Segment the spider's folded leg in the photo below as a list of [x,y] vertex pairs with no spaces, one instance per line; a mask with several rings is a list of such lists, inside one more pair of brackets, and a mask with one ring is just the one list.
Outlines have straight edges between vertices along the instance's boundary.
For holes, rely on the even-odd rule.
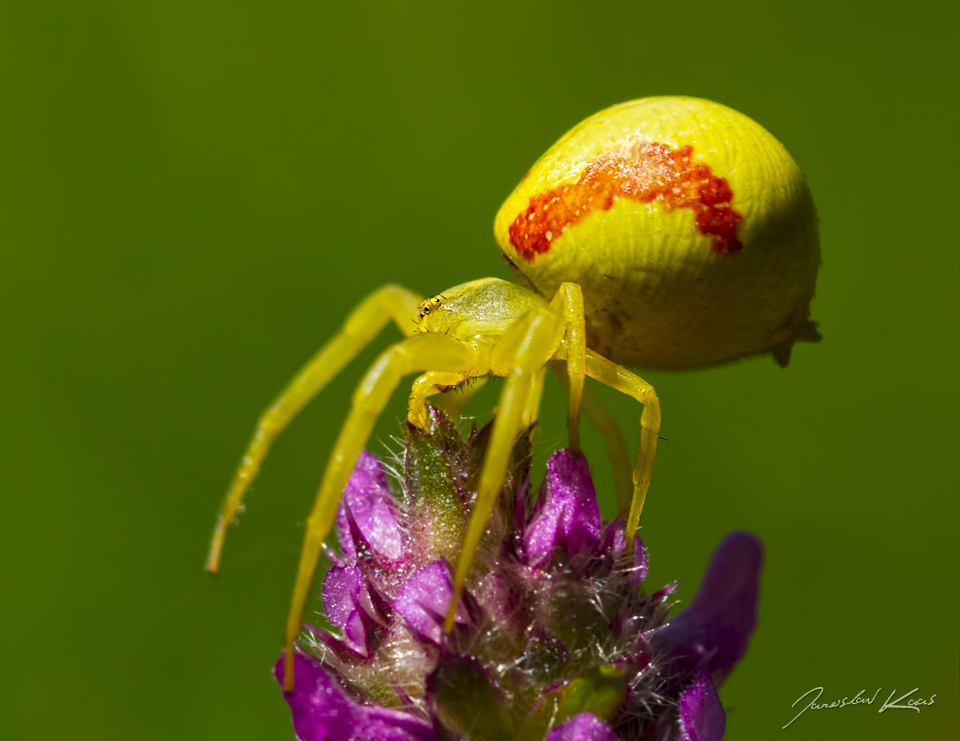
[[428,371],[416,379],[412,386],[408,404],[408,422],[420,428],[424,428],[426,424],[426,399],[430,396],[434,395],[449,387],[454,387],[464,383],[468,378],[465,374],[459,373]]
[[367,372],[353,394],[351,409],[332,451],[311,512],[306,521],[306,531],[285,632],[285,687],[288,692],[293,690],[293,672],[294,642],[299,633],[303,609],[314,575],[324,541],[332,529],[339,501],[358,457],[367,442],[376,421],[402,378],[410,374],[428,369],[441,373],[464,374],[477,364],[477,353],[473,346],[448,335],[423,333],[394,344],[380,355]]
[[413,335],[417,329],[416,320],[420,298],[409,290],[395,285],[387,285],[370,294],[351,312],[340,331],[321,349],[293,379],[260,418],[254,435],[243,457],[219,512],[206,563],[206,569],[214,574],[218,571],[226,529],[233,521],[244,494],[257,474],[260,465],[275,438],[301,409],[324,388],[326,384],[368,344],[390,320],[394,321],[406,337]]
[[628,555],[632,553],[634,541],[647,492],[649,488],[661,423],[661,414],[660,403],[653,387],[639,376],[600,355],[588,350],[586,354],[586,372],[589,377],[632,397],[642,404],[640,443],[639,450],[633,473],[633,495],[626,526],[626,539]]

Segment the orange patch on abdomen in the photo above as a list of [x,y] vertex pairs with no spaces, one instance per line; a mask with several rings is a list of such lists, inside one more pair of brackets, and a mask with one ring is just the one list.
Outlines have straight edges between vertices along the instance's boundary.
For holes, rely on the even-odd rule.
[[621,198],[647,203],[659,201],[667,212],[684,207],[694,212],[697,227],[702,234],[714,236],[710,249],[715,252],[734,252],[743,247],[735,232],[743,217],[729,205],[733,198],[733,193],[726,179],[714,175],[708,165],[693,162],[693,147],[689,145],[677,148],[655,142],[639,141],[596,157],[576,182],[556,187],[533,197],[528,206],[509,227],[509,240],[520,256],[529,261],[549,250],[553,241],[561,236],[566,229],[578,223],[594,210],[609,210]]

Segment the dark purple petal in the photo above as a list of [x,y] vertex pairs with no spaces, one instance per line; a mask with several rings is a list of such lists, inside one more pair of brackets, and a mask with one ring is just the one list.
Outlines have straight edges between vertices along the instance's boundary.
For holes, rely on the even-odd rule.
[[548,463],[547,472],[533,519],[524,536],[525,549],[529,564],[537,566],[543,565],[558,547],[571,555],[596,546],[599,542],[601,527],[600,511],[586,458],[582,455],[576,457],[568,450],[564,449],[553,455]]
[[689,676],[704,667],[718,683],[724,678],[744,654],[756,625],[759,582],[763,556],[762,544],[754,535],[746,532],[733,532],[726,536],[714,552],[698,592],[687,609],[654,635],[651,640],[654,650],[662,654],[672,671],[680,676]]
[[[431,725],[407,713],[375,707],[361,705],[346,696],[337,682],[315,661],[298,653],[294,658],[295,684],[293,692],[284,695],[292,712],[294,730],[299,741],[438,741]],[[275,675],[278,683],[283,684],[283,656],[275,666]]]
[[[394,608],[403,618],[417,636],[439,644],[442,638],[444,619],[453,595],[453,586],[451,577],[452,569],[446,561],[439,560],[431,563],[413,574],[401,590],[394,604]],[[464,624],[468,623],[468,615],[462,602],[457,609],[456,622]]]
[[609,725],[590,713],[580,713],[561,725],[554,727],[547,736],[546,741],[617,741],[617,737]]
[[725,730],[725,715],[712,679],[706,672],[700,672],[696,682],[681,694],[679,706],[679,729],[681,741],[721,741]]
[[362,574],[357,566],[331,567],[325,576],[322,594],[326,617],[334,625],[339,628],[343,635],[345,644],[362,656],[368,656],[366,625],[360,602],[363,585]]
[[336,523],[341,552],[350,560],[356,559],[356,547],[350,525],[351,520],[368,546],[377,554],[387,559],[396,560],[403,556],[402,534],[395,515],[395,504],[389,489],[386,475],[378,459],[364,450],[360,455],[349,479],[337,514]]

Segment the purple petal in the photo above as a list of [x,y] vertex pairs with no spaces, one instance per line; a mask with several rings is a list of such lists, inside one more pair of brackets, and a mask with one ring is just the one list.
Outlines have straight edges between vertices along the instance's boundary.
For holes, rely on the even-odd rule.
[[698,676],[696,683],[683,692],[679,705],[680,712],[679,725],[681,741],[721,741],[725,730],[725,715],[712,679],[706,672],[701,672]]
[[587,461],[583,455],[575,456],[568,450],[564,449],[553,455],[548,463],[546,476],[534,518],[525,534],[524,541],[527,557],[532,566],[540,566],[547,562],[556,548],[561,548],[567,553],[573,555],[583,550],[595,547],[599,542],[601,526],[600,512]]
[[561,725],[554,727],[546,737],[546,741],[617,741],[617,737],[609,725],[590,713],[585,712],[577,715]]
[[[437,644],[441,642],[443,631],[443,624],[453,593],[453,586],[451,577],[452,569],[446,561],[438,560],[431,563],[413,574],[401,590],[394,604],[394,608],[403,618],[416,635]],[[457,609],[456,622],[463,624],[468,623],[468,616],[462,601]]]
[[369,654],[365,621],[360,602],[363,585],[361,571],[355,566],[331,567],[324,578],[322,595],[326,616],[330,622],[341,630],[345,644],[362,656]]
[[336,524],[341,551],[348,560],[356,559],[356,545],[350,526],[351,520],[364,541],[374,552],[387,559],[396,560],[403,556],[403,547],[401,531],[395,516],[395,504],[389,488],[385,473],[378,459],[364,450],[360,455],[349,479],[337,513]]
[[[294,658],[295,684],[293,692],[284,695],[292,711],[294,729],[299,741],[438,741],[433,729],[427,722],[403,712],[361,705],[346,696],[337,682],[315,661],[298,653]],[[275,677],[282,686],[283,678],[283,656],[275,666]]]
[[734,532],[727,535],[714,552],[698,591],[688,608],[652,637],[653,649],[662,653],[675,674],[688,676],[703,668],[718,682],[724,678],[744,654],[756,625],[759,582],[763,556],[762,544],[754,535],[744,532]]
[[[617,519],[610,524],[604,533],[602,549],[616,556],[624,552],[626,547],[625,524],[622,519]],[[648,557],[645,546],[639,537],[635,537],[632,571],[630,575],[630,584],[635,587],[640,585],[646,577],[648,570]]]

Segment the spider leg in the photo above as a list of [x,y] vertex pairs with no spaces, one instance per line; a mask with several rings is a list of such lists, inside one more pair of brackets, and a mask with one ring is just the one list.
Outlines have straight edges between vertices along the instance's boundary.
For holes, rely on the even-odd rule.
[[528,427],[536,422],[538,418],[540,403],[542,396],[547,367],[545,366],[533,376],[531,383],[531,388],[524,411],[521,424],[523,429]]
[[409,399],[407,420],[412,424],[422,429],[426,424],[426,397],[440,393],[442,388],[459,385],[468,378],[465,374],[459,373],[428,371],[417,378],[412,385],[411,392]]
[[397,285],[387,285],[370,294],[349,315],[342,328],[302,369],[261,416],[253,436],[219,511],[206,562],[206,569],[214,574],[218,571],[227,527],[233,522],[244,495],[258,472],[260,465],[275,438],[301,409],[324,388],[326,384],[370,342],[390,320],[394,321],[406,337],[412,336],[417,330],[416,320],[420,299],[410,291]]
[[[583,390],[582,409],[589,422],[605,440],[607,455],[612,465],[617,495],[618,509],[624,512],[630,505],[634,489],[630,459],[625,438],[621,429],[600,397],[586,384]],[[565,389],[569,389],[569,380],[563,366],[557,363],[551,363],[551,368],[563,385]]]
[[661,412],[659,400],[652,386],[642,378],[592,351],[586,350],[586,372],[588,376],[637,400],[643,405],[639,450],[633,473],[633,494],[625,531],[628,554],[632,554],[633,545],[644,503],[650,483],[661,422]]
[[477,363],[477,352],[472,346],[448,335],[426,333],[416,335],[392,345],[380,355],[367,372],[353,394],[351,409],[331,453],[316,499],[306,522],[306,530],[285,631],[285,687],[288,692],[293,690],[293,674],[294,642],[299,633],[305,601],[311,586],[323,543],[333,526],[339,501],[358,457],[367,441],[375,423],[396,387],[404,376],[429,368],[442,372],[464,374]]
[[582,289],[577,283],[563,282],[549,305],[552,309],[564,317],[566,326],[565,330],[564,343],[568,381],[568,423],[570,450],[575,454],[579,454],[580,449],[579,430],[579,417],[586,373],[585,369],[586,335]]
[[525,420],[535,416],[529,409],[530,398],[539,396],[536,386],[542,387],[542,369],[555,353],[563,337],[564,323],[562,318],[549,309],[544,308],[528,312],[509,327],[492,353],[491,366],[495,374],[505,376],[498,407],[479,480],[477,495],[454,576],[454,593],[445,619],[444,630],[449,633],[453,628],[456,611],[465,583],[491,514],[503,486],[513,449]]

